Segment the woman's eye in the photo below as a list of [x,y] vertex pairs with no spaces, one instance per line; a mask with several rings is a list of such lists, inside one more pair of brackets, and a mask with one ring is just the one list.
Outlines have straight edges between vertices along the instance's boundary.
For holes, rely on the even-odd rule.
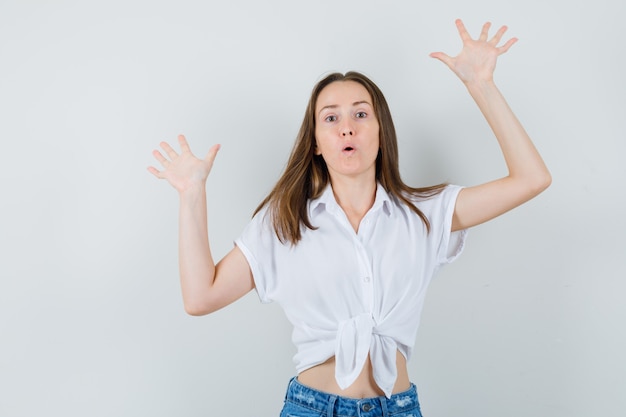
[[356,115],[357,118],[363,118],[367,117],[367,113],[363,112],[357,112]]
[[330,115],[325,118],[325,121],[329,122],[333,122],[337,120],[337,117],[333,115]]

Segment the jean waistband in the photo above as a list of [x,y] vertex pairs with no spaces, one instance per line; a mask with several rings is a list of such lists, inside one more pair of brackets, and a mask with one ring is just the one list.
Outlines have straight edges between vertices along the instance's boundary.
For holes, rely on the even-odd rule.
[[296,377],[290,380],[285,399],[302,406],[323,413],[330,417],[358,416],[363,417],[388,417],[400,413],[404,413],[417,409],[419,417],[419,404],[416,387],[413,383],[408,390],[392,395],[389,399],[384,396],[360,399],[339,396],[319,391],[299,383]]

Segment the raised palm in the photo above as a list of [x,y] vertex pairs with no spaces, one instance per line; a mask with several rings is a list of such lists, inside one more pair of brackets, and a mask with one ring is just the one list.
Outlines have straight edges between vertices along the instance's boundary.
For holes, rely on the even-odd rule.
[[502,26],[490,40],[487,33],[492,25],[488,22],[484,24],[478,39],[472,39],[461,20],[457,19],[455,22],[463,43],[463,47],[460,53],[455,57],[451,57],[442,52],[435,52],[430,54],[431,57],[438,59],[444,63],[466,84],[492,80],[498,56],[506,52],[518,39],[512,38],[501,46],[498,45],[507,29],[507,26]]
[[154,157],[160,162],[163,167],[161,171],[152,166],[147,169],[158,178],[165,179],[176,189],[181,192],[196,184],[204,184],[211,170],[214,160],[221,145],[213,145],[204,159],[197,158],[192,152],[184,136],[179,134],[178,140],[181,150],[180,154],[175,151],[167,142],[161,142],[160,146],[166,152],[167,158],[158,150],[153,151]]

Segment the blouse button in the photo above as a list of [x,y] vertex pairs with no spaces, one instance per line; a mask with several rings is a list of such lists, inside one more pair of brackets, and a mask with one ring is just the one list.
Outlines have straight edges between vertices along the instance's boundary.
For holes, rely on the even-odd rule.
[[367,276],[363,278],[363,280],[365,283],[369,283],[370,282],[370,278],[371,277]]

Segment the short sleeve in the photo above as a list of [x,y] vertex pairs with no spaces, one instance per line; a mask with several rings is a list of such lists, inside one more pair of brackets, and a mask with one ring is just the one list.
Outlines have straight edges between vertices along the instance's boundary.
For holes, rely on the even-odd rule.
[[242,233],[234,242],[244,255],[249,265],[252,272],[256,290],[261,302],[268,303],[273,301],[270,295],[275,285],[274,275],[271,270],[274,262],[277,240],[265,208],[257,213],[246,227]]
[[431,223],[431,232],[434,238],[439,240],[436,254],[437,264],[440,265],[451,263],[461,254],[464,248],[467,235],[467,229],[463,230],[452,232],[452,222],[457,199],[459,192],[464,188],[456,185],[448,185],[440,194],[433,198],[429,219]]

